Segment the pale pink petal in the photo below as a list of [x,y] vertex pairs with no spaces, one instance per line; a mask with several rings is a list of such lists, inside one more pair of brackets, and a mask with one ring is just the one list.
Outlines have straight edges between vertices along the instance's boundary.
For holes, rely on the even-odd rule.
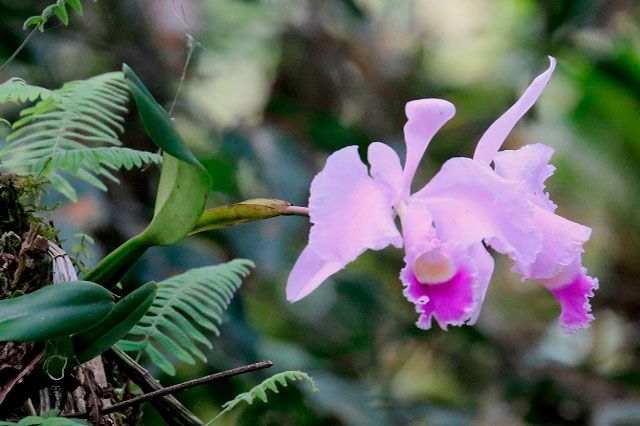
[[561,308],[560,320],[562,329],[566,333],[573,333],[589,327],[589,324],[594,318],[591,312],[591,307],[589,299],[594,296],[594,291],[598,289],[598,280],[586,275],[586,269],[582,267],[578,261],[561,274],[552,279],[542,281],[552,294],[556,297],[560,304]]
[[532,201],[544,208],[550,211],[555,211],[556,205],[549,199],[549,195],[545,191],[545,180],[552,175],[555,170],[555,166],[548,164],[555,150],[543,144],[531,144],[523,147],[517,150],[507,150],[498,152],[493,159],[496,173],[505,178],[522,182],[530,194]]
[[555,168],[548,164],[553,152],[551,148],[541,144],[525,146],[517,150],[499,152],[494,159],[496,173],[503,177],[520,183],[529,198],[535,204],[532,224],[540,231],[542,238],[542,247],[534,263],[530,264],[517,263],[514,269],[523,274],[525,278],[535,278],[542,279],[554,277],[581,257],[583,250],[582,245],[589,239],[591,230],[587,227],[571,221],[553,213],[556,207],[545,191],[544,182],[553,172]]
[[535,103],[540,96],[547,85],[555,68],[556,62],[554,58],[549,56],[550,65],[548,69],[536,78],[526,90],[517,102],[495,121],[483,135],[477,145],[473,159],[490,164],[506,138],[517,123]]
[[[429,329],[432,324],[432,319],[435,319],[441,328],[446,330],[449,325],[460,326],[469,320],[478,307],[479,296],[478,292],[480,284],[489,279],[485,276],[480,276],[478,268],[468,252],[461,250],[454,244],[440,243],[437,239],[429,243],[425,243],[420,247],[411,248],[405,258],[406,265],[401,272],[400,276],[404,286],[404,294],[408,300],[415,304],[416,310],[420,315],[416,325],[424,329]],[[415,269],[415,260],[426,253],[434,253],[450,259],[454,268],[449,278],[445,281],[433,283],[418,278],[419,274]]]
[[403,170],[398,156],[392,148],[385,144],[379,142],[375,142],[369,145],[368,152],[368,161],[370,165],[370,175],[374,180],[385,184],[392,195],[392,203],[395,203],[402,194],[403,176]]
[[344,267],[340,262],[322,260],[308,245],[300,255],[289,276],[286,289],[287,299],[291,302],[298,301],[313,291],[330,276]]
[[540,232],[542,236],[542,247],[534,262],[530,265],[516,264],[514,269],[523,274],[525,278],[545,279],[554,277],[582,257],[584,243],[589,239],[591,232],[590,228],[564,218],[540,207],[535,207],[533,224]]
[[554,172],[554,167],[548,164],[553,152],[552,148],[537,143],[514,151],[501,151],[494,158],[495,172],[504,177],[520,182],[531,201],[535,204],[533,224],[540,232],[542,237],[542,248],[532,264],[517,262],[514,268],[526,278],[539,279],[559,301],[562,309],[561,320],[562,327],[565,332],[573,332],[587,327],[593,317],[590,313],[589,299],[597,287],[597,280],[586,275],[586,269],[581,266],[581,258],[583,251],[583,246],[590,237],[591,229],[553,213],[556,207],[545,191],[544,182]]
[[356,258],[367,249],[381,250],[390,244],[402,247],[402,238],[396,227],[392,208],[393,198],[383,182],[377,182],[369,176],[366,166],[360,160],[356,145],[337,151],[328,158],[325,167],[314,179],[311,186],[309,203],[310,219],[313,225],[310,232],[309,243],[319,258],[329,261],[335,261],[345,265]]
[[415,197],[411,197],[408,202],[400,204],[398,208],[402,227],[402,234],[404,241],[405,248],[414,247],[437,238],[431,215],[426,202]]
[[532,224],[535,205],[530,202],[520,183],[499,177],[488,165],[466,158],[455,158],[446,162],[441,169],[428,184],[413,197],[424,201],[433,218],[434,225],[440,238],[447,241],[454,241],[465,247],[484,241],[500,253],[507,254],[521,265],[529,265],[534,261],[541,247],[541,234]]
[[467,324],[472,325],[476,323],[479,317],[482,307],[494,269],[494,261],[491,255],[481,243],[477,243],[469,247],[469,256],[473,262],[476,270],[475,285],[475,305],[470,318]]
[[454,105],[447,101],[439,99],[422,99],[408,102],[406,105],[405,110],[408,120],[404,127],[404,132],[406,147],[406,159],[404,169],[404,183],[405,187],[404,196],[410,195],[410,186],[421,159],[431,139],[442,126],[455,115],[455,109]]

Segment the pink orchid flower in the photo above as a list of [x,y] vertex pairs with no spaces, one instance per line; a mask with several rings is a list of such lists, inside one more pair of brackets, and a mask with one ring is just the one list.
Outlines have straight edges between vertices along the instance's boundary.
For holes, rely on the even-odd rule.
[[[443,329],[477,321],[495,263],[486,246],[507,255],[515,262],[513,269],[525,279],[537,279],[558,299],[561,309],[560,321],[564,332],[573,332],[587,327],[591,319],[589,299],[598,285],[597,280],[588,276],[581,262],[582,246],[589,238],[591,229],[554,214],[556,206],[545,191],[544,182],[556,169],[548,163],[554,150],[542,144],[529,145],[517,150],[498,151],[511,130],[541,95],[555,68],[555,59],[550,57],[550,67],[534,80],[517,102],[489,127],[478,143],[473,159],[459,157],[448,160],[437,174],[419,191],[411,194],[411,184],[419,163],[432,137],[455,113],[454,105],[442,99],[424,99],[409,102],[406,106],[408,121],[405,126],[406,157],[403,169],[397,154],[387,145],[377,142],[368,147],[369,168],[360,160],[356,146],[350,146],[333,153],[311,184],[309,205],[311,228],[308,244],[299,257],[287,282],[287,299],[292,302],[301,299],[368,249],[380,250],[390,245],[405,249],[405,265],[400,274],[406,298],[414,303],[419,316],[417,327],[429,329],[434,318]],[[403,233],[398,230],[394,221],[398,215]]]

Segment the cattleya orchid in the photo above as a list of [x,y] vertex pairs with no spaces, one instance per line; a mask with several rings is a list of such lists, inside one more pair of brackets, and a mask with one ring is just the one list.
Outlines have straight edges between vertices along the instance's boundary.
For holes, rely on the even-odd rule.
[[[347,147],[330,155],[324,168],[313,180],[310,191],[309,211],[312,224],[308,244],[299,257],[290,275],[287,286],[287,298],[292,302],[301,299],[368,249],[380,250],[390,245],[405,249],[405,265],[400,274],[406,298],[414,304],[419,315],[417,327],[429,329],[434,318],[442,328],[476,323],[494,267],[493,259],[486,246],[510,257],[515,263],[513,270],[526,279],[538,279],[557,299],[561,308],[560,322],[565,333],[587,328],[591,319],[589,299],[598,285],[597,280],[588,276],[581,262],[582,246],[589,239],[591,229],[554,214],[556,207],[545,191],[544,182],[556,169],[548,163],[554,150],[542,144],[527,145],[517,150],[498,151],[511,130],[536,101],[549,81],[555,67],[555,59],[550,57],[550,67],[535,79],[517,102],[489,127],[478,143],[473,158],[451,158],[421,190],[411,194],[411,184],[421,159],[434,135],[455,113],[454,105],[442,99],[424,99],[409,102],[406,106],[408,121],[405,126],[406,160],[402,168],[398,155],[387,145],[377,142],[368,147],[368,169],[360,159],[356,145]],[[402,232],[398,230],[394,221],[399,216]]]

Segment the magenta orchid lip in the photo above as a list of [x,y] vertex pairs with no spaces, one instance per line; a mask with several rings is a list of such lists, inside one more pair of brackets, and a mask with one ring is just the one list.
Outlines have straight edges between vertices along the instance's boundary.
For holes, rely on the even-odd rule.
[[[517,150],[498,151],[511,130],[538,99],[551,78],[556,62],[549,56],[550,66],[532,82],[518,101],[491,125],[478,142],[473,158],[456,157],[447,161],[436,175],[421,189],[412,194],[410,189],[417,168],[432,138],[455,114],[455,107],[450,102],[440,99],[423,99],[409,102],[405,108],[408,120],[404,128],[406,157],[403,168],[397,153],[381,142],[373,142],[368,149],[369,170],[360,159],[356,146],[346,147],[330,155],[324,168],[313,180],[310,191],[309,212],[312,224],[308,245],[302,252],[292,270],[287,284],[287,298],[293,302],[304,297],[368,249],[380,250],[390,245],[405,249],[405,265],[400,274],[406,298],[414,304],[419,316],[417,327],[429,329],[434,319],[441,328],[476,323],[493,272],[494,262],[485,245],[514,260],[513,270],[526,279],[536,279],[557,298],[561,308],[560,321],[563,331],[570,333],[587,327],[592,319],[589,300],[598,286],[598,280],[587,276],[581,260],[584,243],[590,238],[591,229],[553,213],[556,207],[545,190],[544,182],[556,170],[549,162],[554,149],[541,144],[527,145]],[[400,216],[401,232],[394,222],[396,216]]]

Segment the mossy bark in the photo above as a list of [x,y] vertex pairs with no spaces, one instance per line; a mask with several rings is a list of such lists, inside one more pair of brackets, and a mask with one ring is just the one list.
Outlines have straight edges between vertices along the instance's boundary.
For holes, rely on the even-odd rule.
[[[42,371],[44,343],[33,343],[1,342],[0,347],[0,420],[16,420],[31,415],[44,415],[48,410],[57,409],[63,414],[88,412],[91,423],[103,425],[128,424],[126,420],[117,419],[113,416],[99,416],[99,409],[112,403],[114,386],[122,383],[116,369],[110,368],[107,376],[100,357],[75,369],[61,380],[54,380]],[[38,183],[31,179],[5,174],[0,177],[0,299],[11,297],[20,292],[27,293],[53,284],[53,258],[65,254],[49,242],[55,238],[55,229],[36,215],[35,200],[37,199]],[[72,265],[68,261],[71,271],[56,274],[70,280],[76,276]]]

